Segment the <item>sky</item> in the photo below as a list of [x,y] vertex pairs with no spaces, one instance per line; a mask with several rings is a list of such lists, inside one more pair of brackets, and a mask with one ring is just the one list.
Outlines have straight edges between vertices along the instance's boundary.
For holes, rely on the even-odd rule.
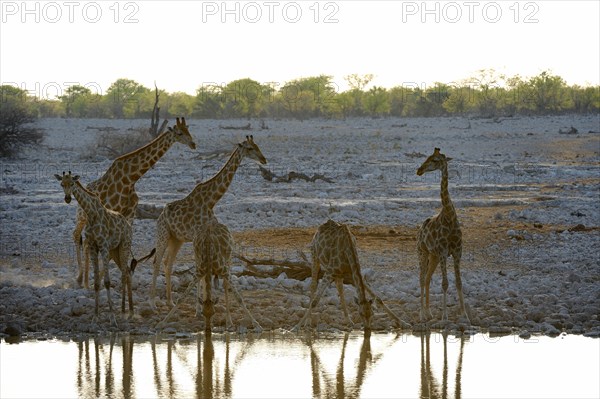
[[436,82],[455,84],[487,68],[509,76],[531,77],[547,70],[564,78],[568,84],[600,85],[600,1],[470,1],[195,1],[10,1],[0,0],[0,83],[17,86],[40,98],[54,98],[75,83],[102,94],[119,78],[130,78],[148,87],[157,86],[165,91],[194,93],[204,85],[225,84],[236,79],[249,78],[278,87],[293,79],[324,74],[332,76],[338,91],[349,88],[344,76],[374,74],[371,84],[390,88],[396,86],[428,87]]

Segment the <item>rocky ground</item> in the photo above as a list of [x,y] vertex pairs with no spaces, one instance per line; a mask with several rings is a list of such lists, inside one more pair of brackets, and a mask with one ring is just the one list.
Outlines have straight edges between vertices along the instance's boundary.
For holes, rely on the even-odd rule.
[[[497,121],[420,119],[367,121],[269,122],[270,130],[253,132],[275,175],[294,170],[308,174],[321,173],[334,181],[278,183],[262,179],[256,165],[247,163],[218,207],[216,215],[234,231],[237,253],[247,257],[300,261],[300,251],[309,256],[308,245],[318,225],[330,218],[350,224],[357,239],[363,274],[373,288],[399,317],[413,325],[413,329],[440,328],[478,332],[558,335],[562,332],[600,336],[600,247],[598,195],[600,191],[600,140],[598,118],[555,117]],[[32,334],[63,335],[117,331],[144,334],[159,332],[193,332],[203,329],[203,321],[195,317],[194,291],[184,295],[192,278],[193,256],[188,244],[178,255],[174,286],[179,307],[169,318],[164,298],[164,276],[159,277],[159,312],[152,312],[146,303],[151,276],[151,262],[140,266],[134,278],[135,314],[131,319],[116,311],[116,325],[109,320],[105,291],[101,293],[101,319],[93,320],[94,295],[92,290],[76,287],[74,250],[70,235],[73,227],[75,206],[63,204],[60,188],[50,176],[64,168],[103,170],[111,160],[91,159],[70,144],[77,133],[69,121],[44,121],[47,137],[44,149],[32,149],[19,160],[4,162],[1,200],[2,248],[0,259],[0,333],[8,335]],[[471,325],[459,317],[453,274],[449,268],[449,324],[434,321],[425,326],[419,322],[419,288],[415,241],[418,223],[439,210],[439,175],[419,180],[413,173],[436,144],[456,160],[451,171],[450,191],[463,227],[464,244],[461,271]],[[290,329],[300,320],[308,301],[310,279],[298,280],[281,273],[266,277],[250,276],[240,259],[233,259],[233,280],[252,314],[265,330]],[[160,207],[174,198],[182,198],[195,184],[216,172],[225,158],[202,161],[177,147],[139,182],[140,202]],[[322,330],[347,329],[335,289],[332,285],[313,314],[312,327]],[[199,146],[215,140],[210,150],[231,146],[232,136],[217,138],[218,122],[191,122]],[[141,254],[154,246],[154,220],[136,220],[135,254]],[[432,282],[432,309],[435,320],[441,317],[441,277],[437,271]],[[383,311],[377,308],[373,324],[376,331],[396,328]],[[215,330],[225,329],[223,287],[219,287]],[[237,330],[244,331],[253,327],[233,301],[232,314]],[[346,297],[357,329],[361,329],[352,287],[346,286]],[[113,302],[120,305],[120,277],[115,267],[111,272]],[[571,136],[558,133],[574,124],[580,133]]]

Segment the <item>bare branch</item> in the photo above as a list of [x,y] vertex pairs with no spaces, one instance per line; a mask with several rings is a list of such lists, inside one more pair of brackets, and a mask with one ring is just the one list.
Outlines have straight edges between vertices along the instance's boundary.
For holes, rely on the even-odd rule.
[[151,116],[151,125],[149,131],[152,137],[156,137],[160,134],[158,128],[159,121],[160,117],[160,107],[158,106],[160,94],[155,81],[155,100]]
[[333,180],[321,174],[315,174],[311,177],[303,173],[299,173],[294,171],[289,172],[287,175],[282,176],[278,176],[274,173],[267,169],[259,166],[262,177],[266,180],[276,182],[284,182],[288,183],[295,179],[299,180],[303,180],[309,182],[314,182],[317,180],[322,180],[328,183],[334,183]]

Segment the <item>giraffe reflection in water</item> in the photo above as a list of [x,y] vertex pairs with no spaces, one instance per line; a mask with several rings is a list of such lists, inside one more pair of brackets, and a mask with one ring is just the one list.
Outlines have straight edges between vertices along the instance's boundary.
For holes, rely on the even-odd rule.
[[[435,376],[433,370],[431,359],[431,347],[430,342],[431,334],[425,333],[421,335],[421,376],[420,399],[446,399],[453,396],[448,395],[448,335],[444,333],[440,335],[443,340],[443,363],[442,380],[441,384]],[[455,386],[454,399],[460,399],[462,396],[461,392],[462,368],[464,348],[465,342],[469,339],[462,335],[460,338],[460,348],[455,371]]]
[[[285,367],[281,360],[288,359],[293,364],[304,358],[303,366],[293,369],[291,377],[295,383],[301,379],[305,396],[322,397],[356,398],[381,394],[385,396],[406,396],[406,388],[410,386],[411,395],[423,399],[461,399],[462,392],[463,353],[468,337],[452,338],[445,334],[424,334],[420,336],[372,334],[368,331],[363,334],[347,333],[333,339],[316,338],[312,333],[292,338],[282,347],[282,341],[248,336],[241,340],[230,334],[221,335],[201,334],[193,338],[176,339],[172,337],[137,338],[132,336],[95,338],[78,342],[78,364],[76,376],[77,396],[124,398],[147,397],[174,398],[185,397],[208,398],[227,398],[248,394],[249,387],[255,394],[287,396],[294,385],[291,380],[281,380],[272,387],[272,377],[257,368],[261,360],[272,359],[274,367]],[[383,385],[377,385],[381,377],[397,369],[410,370],[408,374],[400,373],[397,380]],[[411,351],[407,344],[413,343],[418,345],[420,340],[420,351]],[[407,362],[411,363],[408,369],[402,366]]]
[[[250,338],[241,343],[241,348],[230,362],[230,335],[224,335],[220,350],[224,350],[224,365],[215,355],[215,351],[211,332],[207,332],[203,335],[198,335],[195,343],[190,342],[186,345],[179,344],[175,341],[169,341],[167,348],[167,360],[163,377],[161,373],[161,369],[156,350],[156,343],[152,344],[153,365],[156,396],[172,398],[181,396],[181,384],[176,380],[180,378],[189,377],[193,379],[195,386],[195,394],[197,398],[211,398],[232,397],[235,374],[238,367],[244,360],[255,341]],[[178,375],[174,370],[174,363],[173,355],[177,356],[178,360],[190,374],[189,376]],[[194,365],[187,357],[190,345],[195,345],[197,349],[196,356],[196,361]]]
[[[163,340],[159,337],[154,337],[149,343],[151,355],[154,388],[151,392],[151,397],[172,398],[187,396],[188,382],[193,380],[196,398],[231,397],[233,393],[232,382],[235,378],[236,369],[241,365],[255,342],[252,338],[240,343],[240,348],[230,363],[230,335],[223,336],[219,350],[224,351],[224,365],[221,357],[215,357],[215,350],[211,333],[202,335],[198,335],[195,341]],[[141,396],[140,386],[144,385],[145,393],[148,389],[149,376],[143,375],[143,380],[136,385],[133,362],[134,356],[134,337],[123,337],[118,340],[114,336],[109,338],[95,338],[78,342],[78,363],[76,380],[79,397],[118,397],[129,398]],[[115,346],[121,348],[122,361],[113,361]],[[138,356],[148,345],[148,340],[138,344]],[[138,361],[136,372],[139,377],[139,368],[144,362]],[[195,358],[191,356],[194,345],[197,349]],[[117,376],[119,367],[121,371],[121,379]]]
[[312,381],[312,389],[313,397],[317,398],[322,397],[353,398],[357,398],[361,397],[361,392],[365,378],[383,357],[386,350],[399,340],[400,335],[398,335],[381,350],[377,353],[373,354],[371,346],[371,335],[370,331],[365,331],[363,337],[357,361],[356,372],[354,378],[347,384],[346,379],[345,365],[349,337],[349,333],[344,334],[340,356],[337,364],[334,382],[332,374],[327,371],[324,366],[315,344],[315,340],[311,337],[306,338],[304,342],[309,348],[310,354]]
[[[77,385],[79,397],[120,397],[129,398],[135,396],[134,388],[135,386],[132,360],[133,356],[133,341],[128,337],[122,337],[120,340],[122,357],[121,368],[122,368],[121,383],[120,387],[116,380],[113,362],[113,355],[114,349],[117,339],[114,335],[109,338],[102,338],[98,337],[91,339],[77,342],[78,352]],[[90,344],[93,344],[93,360],[91,359]]]

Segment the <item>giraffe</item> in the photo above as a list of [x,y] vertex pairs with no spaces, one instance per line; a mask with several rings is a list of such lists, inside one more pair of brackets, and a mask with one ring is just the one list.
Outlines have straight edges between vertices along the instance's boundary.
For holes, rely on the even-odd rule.
[[[104,275],[104,284],[107,291],[108,303],[112,314],[113,308],[110,292],[110,282],[108,270],[108,265],[111,259],[115,261],[121,272],[122,280],[122,312],[125,312],[125,291],[127,291],[127,297],[129,304],[129,313],[132,317],[134,308],[131,284],[132,273],[137,261],[133,259],[130,267],[127,262],[131,253],[132,229],[130,222],[121,214],[106,208],[97,194],[82,186],[77,175],[73,176],[69,170],[69,174],[55,175],[56,179],[60,182],[65,194],[64,201],[69,204],[73,195],[86,215],[87,224],[86,233],[86,239],[91,251],[91,257],[94,270],[95,314],[97,318],[99,311],[99,296],[101,275]],[[102,257],[102,272],[99,271],[98,256]],[[141,260],[146,260],[154,254],[152,253]]]
[[[233,238],[228,228],[223,224],[219,223],[216,219],[212,220],[200,226],[193,242],[196,266],[197,289],[196,316],[203,314],[205,321],[205,330],[211,331],[211,319],[215,312],[214,307],[216,301],[212,301],[212,290],[211,281],[213,277],[223,279],[226,309],[226,323],[229,330],[233,325],[229,305],[229,290],[233,293],[237,301],[257,331],[262,331],[261,327],[247,309],[241,296],[231,281],[229,265],[234,244]],[[201,283],[204,279],[204,294],[202,294]],[[199,305],[203,305],[202,310]]]
[[[346,321],[352,328],[353,324],[349,317],[344,297],[343,286],[344,277],[351,276],[351,280],[357,292],[358,297],[359,313],[363,321],[364,331],[370,331],[373,312],[372,307],[373,300],[384,309],[399,327],[410,327],[410,325],[399,318],[385,305],[381,299],[369,286],[362,276],[356,246],[356,240],[348,226],[330,219],[318,228],[311,243],[311,248],[313,263],[310,301],[306,312],[294,329],[297,330],[306,324],[312,310],[318,303],[326,288],[335,281]],[[318,276],[322,267],[324,275],[317,292]],[[368,292],[373,299],[368,300],[366,296]]]
[[200,183],[184,198],[167,204],[157,220],[157,228],[156,255],[154,262],[153,278],[149,296],[149,303],[152,309],[156,309],[155,301],[156,281],[165,251],[167,252],[164,268],[166,280],[166,296],[168,307],[174,307],[171,292],[171,277],[172,267],[179,249],[183,243],[193,241],[198,227],[214,218],[213,208],[226,192],[229,187],[238,168],[245,156],[265,165],[267,162],[261,151],[254,141],[253,136],[246,136],[246,140],[238,144],[225,164],[216,175],[207,181]]
[[448,256],[453,256],[455,279],[461,312],[470,324],[469,318],[465,309],[460,271],[460,262],[462,251],[462,234],[456,212],[448,191],[448,162],[452,159],[441,153],[439,148],[435,148],[433,154],[427,158],[417,171],[418,176],[437,170],[441,170],[441,195],[442,209],[436,216],[426,219],[420,228],[417,237],[417,247],[420,269],[420,301],[421,305],[420,316],[421,321],[432,318],[429,306],[429,289],[432,276],[439,262],[441,266],[443,295],[443,313],[442,320],[447,322],[447,308],[446,297],[448,286],[446,261]]
[[[135,188],[135,184],[168,150],[176,142],[182,143],[195,150],[196,145],[189,131],[184,118],[176,118],[176,126],[163,133],[146,145],[132,152],[116,158],[102,177],[88,184],[87,188],[98,194],[102,202],[107,208],[118,212],[125,216],[132,223],[138,202],[138,198]],[[84,211],[78,206],[76,218],[76,225],[73,236],[76,247],[78,270],[77,283],[89,289],[89,255],[85,253],[85,264],[82,264],[82,247],[87,248],[82,239],[82,233],[86,224],[86,216]]]

